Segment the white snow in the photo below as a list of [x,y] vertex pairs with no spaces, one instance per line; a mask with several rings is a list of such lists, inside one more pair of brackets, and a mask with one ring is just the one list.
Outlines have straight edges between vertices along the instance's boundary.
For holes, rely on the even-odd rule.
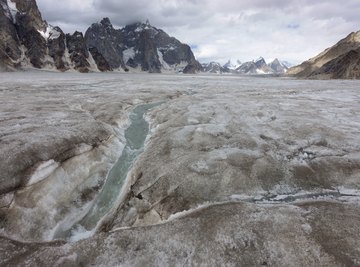
[[16,14],[19,12],[17,8],[16,7],[16,3],[12,2],[11,0],[7,0],[7,3],[11,17],[11,18],[13,21],[14,23],[16,20]]
[[167,70],[170,70],[171,68],[163,58],[163,56],[162,52],[158,49],[157,50],[157,55],[158,53],[159,60],[163,68]]
[[39,182],[43,180],[51,174],[55,169],[59,167],[59,163],[54,161],[53,158],[52,160],[46,161],[39,165],[27,184],[27,186],[29,186]]
[[50,25],[49,24],[44,32],[39,30],[40,31],[38,31],[45,40],[51,40],[59,38],[61,33],[57,31]]
[[86,239],[94,235],[96,230],[94,227],[94,229],[89,231],[84,228],[80,225],[79,225],[77,229],[72,231],[72,234],[70,240],[71,242],[75,242]]
[[99,70],[95,61],[91,53],[89,51],[89,56],[87,60],[90,65],[90,69],[95,72],[99,72]]
[[255,59],[255,63],[261,61],[265,59],[263,57],[259,57],[256,61]]
[[132,48],[129,48],[123,51],[123,60],[125,64],[127,63],[129,59],[134,59],[135,55],[135,52],[134,47],[130,47]]

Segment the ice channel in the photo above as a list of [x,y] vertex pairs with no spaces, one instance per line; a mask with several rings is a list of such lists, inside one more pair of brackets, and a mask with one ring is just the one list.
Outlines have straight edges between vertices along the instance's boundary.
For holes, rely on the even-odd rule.
[[118,202],[122,187],[131,168],[139,155],[143,152],[145,141],[149,132],[149,125],[143,116],[146,112],[163,103],[151,103],[137,106],[129,115],[130,121],[130,125],[125,131],[125,135],[126,143],[122,154],[110,171],[103,187],[96,198],[87,210],[89,211],[79,218],[78,218],[76,222],[66,226],[64,224],[56,230],[53,239],[68,239],[73,241],[91,236],[96,230],[99,223],[114,207]]

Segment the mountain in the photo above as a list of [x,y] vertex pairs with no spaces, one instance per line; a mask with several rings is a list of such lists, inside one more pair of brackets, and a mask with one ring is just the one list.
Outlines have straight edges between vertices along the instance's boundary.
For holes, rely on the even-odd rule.
[[99,22],[91,25],[84,35],[79,31],[72,34],[66,34],[58,27],[54,27],[43,20],[35,0],[0,0],[0,70],[12,70],[33,68],[66,71],[71,69],[81,72],[123,70],[127,71],[131,68],[149,72],[174,71],[188,73],[193,73],[201,71],[202,67],[195,58],[189,46],[166,34],[163,30],[155,28],[148,23],[136,23],[120,29],[114,29],[109,19],[105,18]]
[[90,51],[93,56],[98,53],[98,54],[102,55],[105,60],[110,68],[113,69],[125,68],[122,51],[124,50],[123,39],[122,34],[120,30],[115,30],[112,25],[108,18],[104,18],[100,23],[95,23],[90,26],[87,30],[85,34],[85,40],[86,46]]
[[213,62],[202,64],[204,72],[211,73],[215,73],[219,74],[224,73],[240,74],[247,75],[253,75],[276,74],[282,74],[286,73],[289,67],[290,63],[285,63],[276,59],[271,62],[272,63],[267,64],[264,58],[260,57],[259,59],[242,63],[237,59],[237,65],[231,63],[230,59],[225,65],[221,66],[221,63]]
[[232,63],[230,59],[228,62],[223,65],[224,70],[225,69],[229,69],[227,70],[232,71],[234,70],[240,66],[242,64],[240,60],[237,60],[235,64]]
[[268,65],[274,72],[275,73],[286,73],[289,68],[288,66],[291,65],[288,63],[280,62],[277,58],[270,63]]
[[328,48],[315,57],[308,60],[299,65],[289,69],[288,74],[291,75],[302,78],[322,78],[345,79],[360,78],[360,69],[359,65],[360,59],[360,31],[356,32],[353,32],[330,48]]
[[221,64],[217,62],[212,62],[208,63],[202,64],[203,70],[203,72],[212,73],[220,74],[224,73],[228,73],[229,71],[229,69],[225,67],[221,66]]
[[98,49],[98,52],[104,55],[104,58],[108,60],[112,68],[116,68],[120,67],[139,69],[143,71],[153,72],[170,71],[183,71],[189,73],[193,73],[201,70],[201,65],[196,60],[189,46],[170,36],[162,30],[155,27],[151,26],[149,22],[143,23],[134,23],[116,31],[112,26],[109,19],[105,18],[99,23],[93,24],[86,32],[85,36],[87,45],[89,49],[94,47]]

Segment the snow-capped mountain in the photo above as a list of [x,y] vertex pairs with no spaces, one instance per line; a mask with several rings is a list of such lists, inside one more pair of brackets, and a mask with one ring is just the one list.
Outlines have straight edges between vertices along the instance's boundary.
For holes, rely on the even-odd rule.
[[283,74],[287,72],[288,66],[282,62],[277,59],[273,60],[271,63],[267,64],[264,58],[262,56],[256,60],[246,62],[242,63],[238,60],[237,61],[238,64],[232,64],[230,59],[223,67],[220,63],[215,62],[211,62],[206,64],[202,64],[203,66],[203,71],[209,73],[228,73],[248,75],[253,75],[276,74]]
[[280,61],[277,58],[267,65],[276,73],[286,73],[289,68],[290,65],[291,67],[291,64],[286,62],[285,63]]
[[194,73],[202,70],[200,63],[196,60],[189,46],[170,36],[160,29],[155,28],[148,23],[136,23],[120,29],[114,29],[109,19],[105,18],[98,23],[93,23],[84,36],[80,31],[73,34],[66,34],[58,27],[53,27],[43,20],[35,0],[0,0],[0,48],[0,70],[11,70],[31,68],[60,70],[65,71],[72,69],[82,72],[97,71],[126,70],[130,68],[151,72],[172,71],[182,71],[186,73]]
[[109,19],[105,17],[101,22],[92,24],[85,34],[86,44],[89,49],[96,48],[99,53],[103,55],[105,59],[113,69],[122,68],[126,70],[130,68],[151,72],[172,71],[196,72],[201,70],[201,65],[196,60],[189,46],[168,35],[162,30],[155,27],[151,26],[149,22],[143,23],[136,23],[128,25],[121,29],[114,29]]
[[229,72],[229,69],[222,66],[221,65],[220,63],[216,62],[212,62],[203,64],[202,63],[203,71],[209,73],[214,73],[218,74],[227,73]]
[[237,60],[235,64],[234,65],[230,59],[229,60],[225,65],[224,63],[223,68],[227,69],[231,71],[231,70],[235,70],[236,69],[242,64],[240,60]]

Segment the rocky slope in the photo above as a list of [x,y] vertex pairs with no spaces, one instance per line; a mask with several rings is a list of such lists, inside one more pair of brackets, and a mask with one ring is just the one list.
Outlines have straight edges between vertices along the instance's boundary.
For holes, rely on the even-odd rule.
[[308,60],[299,65],[289,69],[288,74],[291,75],[302,78],[318,78],[322,79],[326,78],[341,79],[351,79],[360,77],[359,64],[360,59],[359,55],[360,47],[360,31],[356,32],[353,32],[333,46],[327,49],[315,57]]
[[108,18],[104,18],[100,23],[94,23],[86,32],[85,36],[79,32],[65,35],[59,27],[53,27],[43,20],[36,4],[36,0],[0,0],[0,69],[7,70],[24,69],[31,68],[61,70],[59,71],[75,70],[80,72],[122,70],[127,71],[131,68],[149,72],[173,71],[181,71],[187,73],[194,73],[201,70],[201,66],[196,60],[189,46],[168,35],[163,31],[152,26],[148,23],[138,23],[126,26],[122,29],[114,29]]

